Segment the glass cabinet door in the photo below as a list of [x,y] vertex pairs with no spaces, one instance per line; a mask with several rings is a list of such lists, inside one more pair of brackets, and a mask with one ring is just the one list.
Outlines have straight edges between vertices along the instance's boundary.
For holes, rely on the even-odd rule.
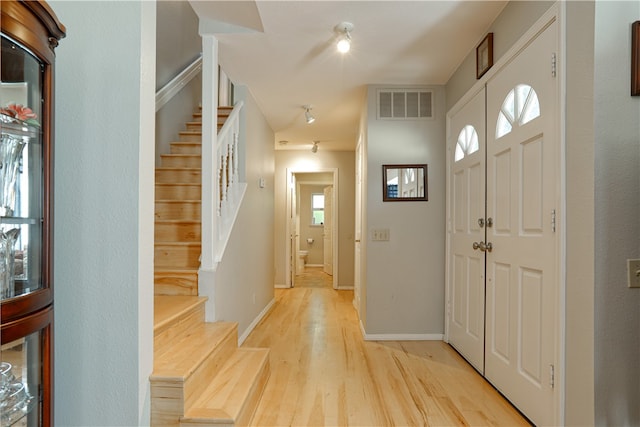
[[27,318],[2,326],[0,353],[0,426],[38,426],[51,423],[49,418],[50,410],[50,400],[43,397],[50,390],[51,370],[47,355],[50,350],[50,345],[52,310],[49,308]]
[[43,279],[44,205],[44,168],[42,134],[43,74],[44,66],[35,55],[22,45],[3,34],[1,39],[0,78],[0,127],[1,131],[0,154],[0,300],[6,300],[28,294],[47,286]]

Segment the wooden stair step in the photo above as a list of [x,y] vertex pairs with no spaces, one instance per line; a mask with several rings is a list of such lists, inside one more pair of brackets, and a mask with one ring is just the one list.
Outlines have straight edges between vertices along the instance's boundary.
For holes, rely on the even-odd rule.
[[190,296],[154,296],[154,354],[158,353],[162,353],[171,342],[188,330],[203,322],[204,322],[204,305],[208,298],[204,297]]
[[173,168],[157,167],[155,173],[156,183],[192,183],[201,184],[201,169],[191,168]]
[[154,270],[154,295],[171,295],[198,296],[198,270],[193,268],[164,268],[156,267]]
[[155,196],[156,200],[201,200],[201,184],[191,183],[156,183],[155,188]]
[[201,220],[201,200],[155,200],[155,220]]
[[155,220],[155,242],[201,242],[201,221],[197,220]]
[[201,396],[185,414],[180,421],[180,426],[214,426],[227,425],[231,426],[248,425],[254,413],[267,381],[270,373],[269,364],[269,349],[239,348],[218,373]]
[[200,120],[198,121],[194,121],[186,122],[186,130],[201,130],[202,128],[202,121]]
[[184,142],[188,142],[201,141],[202,139],[202,132],[200,131],[189,130],[185,131],[180,131],[179,134],[180,141]]
[[186,142],[180,141],[170,142],[170,154],[201,154],[201,150],[202,146],[201,141],[194,141]]
[[156,268],[191,268],[198,269],[200,265],[201,246],[201,242],[156,242],[154,246],[154,264]]
[[202,163],[202,159],[200,154],[161,154],[161,162],[162,166],[167,167],[178,167],[197,168],[201,168]]
[[152,409],[152,425],[167,425],[163,420],[170,421],[176,426],[179,419],[200,397],[220,370],[237,349],[237,324],[232,322],[223,322],[207,323],[203,322],[184,333],[181,337],[177,337],[162,353],[154,353],[154,369],[149,378],[151,385],[151,398],[157,403]]

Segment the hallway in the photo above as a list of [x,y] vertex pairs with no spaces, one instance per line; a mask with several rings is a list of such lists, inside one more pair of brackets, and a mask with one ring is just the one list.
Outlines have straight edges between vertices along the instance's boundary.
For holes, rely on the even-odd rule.
[[447,344],[437,341],[389,341],[383,342],[363,341],[353,304],[353,291],[333,291],[330,277],[317,268],[307,268],[304,273],[296,277],[296,288],[275,290],[276,303],[271,311],[255,329],[242,346],[249,347],[267,347],[271,349],[271,375],[253,420],[254,426],[381,426],[402,425],[406,426],[435,425],[457,426],[462,425],[528,425],[527,421],[483,379]]

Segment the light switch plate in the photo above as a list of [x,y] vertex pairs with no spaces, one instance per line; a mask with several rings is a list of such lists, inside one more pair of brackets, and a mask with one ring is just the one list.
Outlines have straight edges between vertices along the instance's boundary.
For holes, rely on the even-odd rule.
[[628,288],[640,288],[640,259],[627,259],[628,266],[627,264],[628,276]]

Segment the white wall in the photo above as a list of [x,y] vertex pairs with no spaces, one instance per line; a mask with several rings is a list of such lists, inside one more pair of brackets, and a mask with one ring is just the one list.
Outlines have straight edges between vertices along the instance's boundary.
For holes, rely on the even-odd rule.
[[81,2],[51,1],[50,5],[69,31],[57,49],[55,143],[55,223],[54,227],[55,331],[54,349],[55,355],[55,426],[114,426],[149,425],[149,378],[153,361],[153,248],[154,138],[153,132],[155,73],[155,2]]
[[287,185],[286,172],[287,168],[297,171],[315,171],[338,168],[338,240],[337,244],[338,254],[338,287],[353,287],[354,262],[355,184],[355,153],[343,151],[324,151],[321,146],[317,153],[313,154],[310,150],[277,150],[275,156],[275,242],[273,250],[275,257],[275,272],[274,285],[279,286],[285,286],[286,248],[288,242],[286,212],[286,197]]
[[[427,87],[434,92],[434,118],[430,120],[377,120],[376,95],[380,86],[370,86],[368,90],[367,161],[367,197],[366,210],[367,234],[362,236],[366,249],[366,320],[365,329],[367,334],[401,334],[428,335],[436,339],[444,333],[445,207],[445,92],[442,86]],[[409,164],[428,163],[428,202],[382,202],[382,164]],[[371,241],[371,230],[379,228],[390,229],[390,240],[386,242]]]
[[[243,338],[254,321],[272,301],[274,297],[273,278],[274,256],[273,252],[274,238],[274,152],[273,148],[274,134],[249,91],[243,86],[236,86],[236,99],[244,102],[239,143],[246,158],[244,171],[248,187],[223,258],[217,269],[215,279],[215,306],[216,320],[237,321],[239,336]],[[259,187],[259,178],[264,178],[266,184],[264,188]]]
[[[165,1],[157,1],[157,30],[156,39],[157,53],[156,76],[156,90],[160,89],[182,71],[198,57],[202,50],[202,41],[198,31],[198,18],[191,6],[190,2],[184,1]],[[160,154],[165,154],[169,152],[170,142],[178,140],[178,131],[185,129],[185,122],[193,120],[192,116],[202,99],[202,77],[201,73],[185,86],[166,104],[156,113],[156,164],[159,164]]]
[[640,425],[640,289],[627,288],[626,259],[640,257],[640,97],[630,97],[630,81],[631,23],[640,19],[640,2],[618,1],[597,1],[595,5],[594,117],[595,143],[595,397],[595,425]]

